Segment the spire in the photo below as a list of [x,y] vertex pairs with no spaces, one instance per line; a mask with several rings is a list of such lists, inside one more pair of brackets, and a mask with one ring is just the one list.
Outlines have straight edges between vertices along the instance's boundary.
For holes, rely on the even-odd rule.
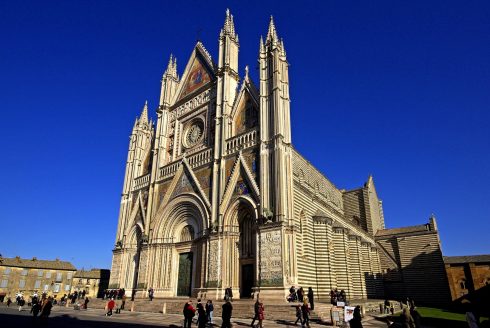
[[229,9],[226,10],[226,15],[223,29],[221,31],[221,36],[228,35],[233,39],[236,39],[237,43],[238,41],[238,37],[235,31],[233,15],[231,15]]
[[264,53],[265,51],[265,46],[262,35],[260,38],[260,42],[259,47],[260,53]]
[[268,32],[266,40],[267,42],[271,42],[272,41],[274,43],[278,41],[279,40],[277,34],[276,28],[274,22],[273,16],[271,14],[269,25]]
[[177,72],[177,59],[171,53],[170,58],[167,67],[163,75],[163,78],[170,77],[176,79],[178,79]]
[[148,124],[148,103],[146,99],[142,112],[140,116],[139,122]]

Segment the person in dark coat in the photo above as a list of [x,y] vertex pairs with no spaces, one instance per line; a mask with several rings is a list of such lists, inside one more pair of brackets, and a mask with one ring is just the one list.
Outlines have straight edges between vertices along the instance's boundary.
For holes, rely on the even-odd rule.
[[85,310],[88,308],[89,299],[88,296],[86,296],[84,302],[84,306],[83,306]]
[[184,318],[184,328],[191,328],[192,322],[192,318],[193,318],[195,314],[195,310],[193,306],[192,305],[192,300],[189,300],[184,306],[183,312]]
[[41,308],[41,312],[40,316],[43,318],[48,318],[51,312],[52,306],[52,299],[53,298],[49,297],[44,300]]
[[302,327],[310,327],[309,320],[310,311],[309,308],[308,302],[305,298],[301,307],[302,317]]
[[299,302],[303,302],[304,292],[303,288],[301,287],[297,290],[296,294],[297,293],[298,300]]
[[34,317],[37,317],[41,309],[38,299],[35,296],[32,301],[31,313],[32,313]]
[[221,328],[231,328],[231,320],[233,307],[229,299],[222,305],[222,324]]
[[257,299],[254,305],[254,317],[250,325],[252,328],[254,325],[255,321],[259,319],[259,308],[260,302],[258,296]]
[[201,299],[198,299],[197,307],[198,317],[198,327],[201,328],[205,328],[206,326],[207,321],[207,317],[205,309],[202,303],[201,304]]
[[313,310],[314,310],[314,293],[312,288],[310,287],[309,286],[308,292],[307,294],[310,305],[310,309]]
[[353,328],[363,328],[362,323],[361,310],[359,305],[355,307],[353,314],[353,320],[352,318],[349,322],[350,327]]

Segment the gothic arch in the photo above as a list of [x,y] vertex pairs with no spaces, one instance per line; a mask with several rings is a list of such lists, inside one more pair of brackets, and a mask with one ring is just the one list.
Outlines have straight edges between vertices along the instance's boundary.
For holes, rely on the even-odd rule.
[[222,278],[224,287],[232,287],[236,293],[243,297],[249,297],[253,295],[253,289],[256,285],[257,279],[257,255],[256,242],[257,234],[256,225],[258,217],[258,211],[255,202],[248,196],[240,196],[234,200],[225,212],[223,223],[223,229],[226,235],[223,241],[223,248],[225,251],[222,264]]
[[175,242],[179,239],[181,231],[186,225],[191,225],[194,230],[195,236],[196,237],[202,236],[205,230],[209,228],[209,214],[205,205],[199,197],[191,193],[185,193],[171,200],[165,207],[160,209],[156,214],[157,222],[153,232],[153,239],[156,241]]

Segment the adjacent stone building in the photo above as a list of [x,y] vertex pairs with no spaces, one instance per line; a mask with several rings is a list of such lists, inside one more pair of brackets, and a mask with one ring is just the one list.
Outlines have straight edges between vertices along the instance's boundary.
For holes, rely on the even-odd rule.
[[72,288],[71,291],[73,292],[75,291],[80,292],[85,291],[85,295],[89,297],[103,297],[104,290],[108,288],[110,275],[110,270],[104,269],[92,269],[88,271],[82,269],[77,271],[76,272],[73,278]]
[[[257,85],[250,79],[246,65],[243,77],[239,72],[238,57],[239,41],[232,16],[228,11],[218,39],[218,61],[214,61],[202,43],[197,41],[181,77],[178,73],[176,59],[171,56],[162,78],[160,100],[156,110],[156,123],[149,119],[147,102],[136,120],[131,134],[111,271],[110,287],[137,291],[137,296],[143,297],[149,288],[153,288],[155,297],[195,296],[222,299],[225,288],[232,287],[235,297],[247,298],[260,291],[261,297],[284,299],[291,285],[313,287],[318,298],[326,300],[331,289],[345,290],[349,298],[384,297],[382,269],[389,246],[379,247],[389,238],[385,229],[383,210],[371,176],[361,188],[347,191],[339,189],[309,162],[293,147],[291,133],[288,63],[285,44],[278,36],[274,22],[271,18],[265,39],[260,39],[258,51],[259,80]],[[425,251],[440,250],[437,234],[434,229],[434,239],[427,241],[431,246]],[[395,259],[397,265],[405,265],[405,256]]]
[[31,259],[23,259],[19,257],[11,258],[0,257],[0,296],[7,296],[14,297],[19,291],[29,296],[35,292],[41,293],[45,292],[49,295],[57,296],[70,293],[71,288],[72,278],[76,271],[75,267],[70,262],[58,260],[39,260],[34,257]]
[[485,287],[490,289],[490,261],[490,255],[473,255],[469,256],[445,256],[444,261],[451,294],[452,300],[457,300],[469,294],[479,290]]

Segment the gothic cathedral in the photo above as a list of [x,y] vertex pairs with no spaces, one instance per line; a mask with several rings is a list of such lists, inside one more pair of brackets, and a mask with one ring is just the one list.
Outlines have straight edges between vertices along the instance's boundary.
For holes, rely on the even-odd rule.
[[319,298],[327,298],[332,288],[344,289],[349,298],[383,297],[380,258],[374,234],[385,227],[381,203],[377,196],[372,177],[360,188],[351,191],[339,190],[292,147],[291,134],[288,64],[285,47],[271,18],[266,39],[260,39],[259,58],[260,81],[257,87],[251,79],[246,68],[243,78],[239,74],[238,56],[239,42],[232,15],[228,11],[219,36],[219,56],[216,64],[202,43],[198,41],[180,78],[178,73],[176,59],[171,56],[162,80],[156,124],[148,119],[148,104],[144,105],[142,113],[135,123],[131,134],[112,265],[110,287],[137,291],[137,297],[145,296],[149,288],[153,288],[155,297],[189,296],[222,299],[226,288],[231,287],[235,297],[248,298],[260,293],[261,297],[284,299],[291,285],[313,287]]

